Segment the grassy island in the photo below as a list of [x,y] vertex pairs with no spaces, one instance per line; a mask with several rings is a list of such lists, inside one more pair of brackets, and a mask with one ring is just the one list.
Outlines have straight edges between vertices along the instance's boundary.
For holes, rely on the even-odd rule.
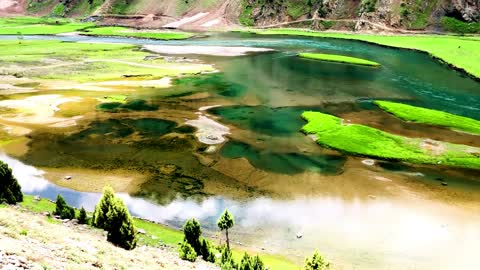
[[469,133],[480,134],[480,121],[466,117],[456,115],[441,111],[418,107],[394,102],[380,101],[373,102],[383,110],[403,120],[408,121],[425,124],[450,128],[450,129]]
[[301,115],[308,123],[302,129],[303,133],[316,135],[315,141],[321,145],[335,149],[346,153],[373,157],[390,160],[404,161],[417,164],[438,164],[457,167],[480,169],[480,148],[425,139],[417,138],[409,138],[388,133],[377,129],[362,125],[354,124],[347,124],[343,123],[343,119],[330,115],[318,112],[305,112]]
[[429,54],[434,58],[439,59],[446,63],[464,71],[476,78],[480,78],[480,54],[478,37],[472,36],[466,36],[462,37],[456,36],[415,35],[375,35],[357,34],[335,33],[329,33],[298,29],[286,29],[279,28],[277,29],[251,29],[241,32],[249,32],[264,35],[291,35],[315,37],[326,38],[333,38],[353,40],[357,40],[392,47],[417,50],[425,52]]
[[381,65],[379,63],[363,59],[358,58],[339,55],[328,54],[314,53],[301,53],[297,55],[302,58],[317,60],[332,62],[361,65],[377,67]]
[[138,30],[132,29],[130,28],[113,26],[111,27],[102,27],[90,28],[81,33],[82,35],[99,36],[112,36],[125,37],[144,38],[148,39],[171,40],[177,40],[190,38],[194,35],[186,32],[166,31]]

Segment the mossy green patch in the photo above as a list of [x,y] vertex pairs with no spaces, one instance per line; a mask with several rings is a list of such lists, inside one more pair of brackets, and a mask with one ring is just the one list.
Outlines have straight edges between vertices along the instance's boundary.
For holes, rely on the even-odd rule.
[[432,56],[456,67],[464,70],[475,77],[480,78],[480,44],[477,37],[436,36],[428,35],[414,35],[394,36],[372,35],[342,34],[344,33],[328,33],[294,29],[271,29],[267,30],[249,30],[249,32],[265,35],[292,35],[316,37],[327,38],[336,38],[363,41],[393,47],[417,50],[427,52]]
[[314,53],[300,53],[298,56],[302,58],[318,60],[332,62],[334,62],[352,64],[369,66],[373,66],[377,67],[381,65],[379,63],[363,59],[358,58],[339,55],[328,54]]
[[469,34],[476,33],[480,33],[480,22],[469,22],[471,23],[461,21],[451,17],[442,17],[440,21],[441,24],[444,29],[450,32],[452,32],[464,34],[471,33]]
[[419,164],[439,164],[457,167],[462,167],[476,169],[480,169],[480,148],[416,138],[409,138],[388,133],[377,129],[362,125],[354,124],[344,124],[343,119],[330,115],[318,112],[303,112],[302,117],[309,122],[301,130],[307,134],[315,134],[317,143],[347,153],[374,157],[382,159],[404,161]]
[[480,121],[470,118],[456,115],[441,111],[418,107],[395,102],[381,101],[376,100],[374,103],[384,110],[403,120],[432,125],[445,127],[460,131],[471,133],[480,134]]
[[165,40],[176,40],[191,38],[194,34],[185,32],[165,31],[160,31],[140,30],[136,30],[128,28],[122,27],[113,26],[111,27],[102,27],[92,28],[88,29],[81,34],[96,36],[115,36],[128,37],[143,38]]

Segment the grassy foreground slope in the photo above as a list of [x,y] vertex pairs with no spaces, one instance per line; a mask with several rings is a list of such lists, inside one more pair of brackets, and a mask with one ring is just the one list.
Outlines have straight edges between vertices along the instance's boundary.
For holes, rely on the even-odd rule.
[[94,23],[82,23],[75,21],[71,19],[45,18],[31,17],[15,17],[11,18],[9,17],[7,18],[0,18],[0,35],[51,35],[70,32],[80,31],[85,29],[89,27],[94,27]]
[[457,68],[462,69],[477,78],[480,78],[480,43],[477,37],[434,36],[430,35],[400,36],[368,35],[333,33],[318,32],[293,29],[270,29],[268,30],[249,30],[249,32],[265,35],[294,35],[316,37],[345,39],[365,41],[381,45],[400,48],[411,49],[427,52],[433,57],[437,58]]
[[466,117],[456,115],[441,111],[423,108],[394,102],[382,101],[374,101],[374,103],[382,109],[390,113],[403,120],[451,128],[451,129],[471,133],[480,134],[480,121]]
[[358,58],[339,55],[326,54],[316,53],[300,53],[298,56],[302,58],[317,60],[343,63],[361,65],[370,66],[374,66],[376,67],[381,65],[379,63],[363,59]]
[[[183,232],[164,225],[136,218],[134,218],[134,223],[136,227],[144,230],[145,234],[139,235],[139,240],[138,244],[141,246],[143,245],[151,247],[156,247],[166,245],[170,248],[176,247],[180,243],[183,241]],[[40,201],[35,200],[33,196],[29,195],[24,195],[24,202],[20,203],[21,206],[29,211],[34,213],[53,212],[55,209],[55,204],[45,199],[41,199]],[[287,259],[280,256],[263,253],[259,254],[264,262],[270,269],[283,270],[296,270],[300,267]],[[238,263],[246,250],[235,248],[232,251],[235,259]],[[48,218],[46,222],[53,223],[61,223],[54,219]],[[178,253],[174,255],[178,258]],[[183,268],[173,268],[176,269],[185,269]],[[142,249],[142,247],[138,247],[137,249]]]
[[307,134],[312,134],[316,135],[316,141],[321,145],[352,154],[361,155],[390,160],[396,160],[419,164],[439,164],[451,166],[476,169],[480,169],[480,148],[416,138],[409,138],[388,133],[377,129],[362,125],[354,124],[344,124],[343,119],[330,115],[318,112],[305,112],[301,115],[308,123],[301,130]]

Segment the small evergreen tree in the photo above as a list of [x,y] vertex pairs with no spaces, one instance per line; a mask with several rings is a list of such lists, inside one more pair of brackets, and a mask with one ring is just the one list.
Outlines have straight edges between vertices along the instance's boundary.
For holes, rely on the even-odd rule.
[[78,218],[78,223],[81,224],[86,224],[88,223],[87,214],[83,206],[80,210]]
[[265,270],[265,266],[263,262],[259,256],[257,254],[256,256],[252,258],[252,264],[253,270]]
[[111,209],[107,214],[110,224],[108,224],[107,231],[108,231],[107,240],[112,243],[127,250],[130,250],[136,247],[137,240],[136,235],[136,229],[133,224],[133,220],[129,213],[127,208],[124,203],[120,198],[115,198],[113,207]]
[[185,223],[183,227],[184,235],[184,241],[187,241],[194,249],[197,254],[202,254],[201,252],[201,248],[200,237],[202,233],[200,223],[195,219],[190,219]]
[[181,259],[193,262],[195,262],[197,257],[197,254],[193,248],[187,241],[183,241],[183,242],[179,248],[179,255]]
[[56,207],[54,212],[52,213],[55,215],[61,216],[59,217],[62,219],[74,219],[75,217],[75,212],[74,208],[69,206],[61,195],[57,195],[56,203]]
[[109,186],[108,186],[104,188],[103,194],[100,200],[96,206],[93,214],[92,221],[92,225],[95,227],[107,230],[108,226],[108,225],[112,222],[108,220],[108,214],[111,210],[114,204],[114,199],[115,197],[113,189]]
[[243,257],[242,258],[240,263],[239,270],[253,270],[252,261],[251,257],[245,252]]
[[202,239],[201,246],[201,254],[204,261],[215,263],[215,250],[211,244],[207,239]]
[[92,226],[103,229],[107,231],[107,240],[116,245],[128,250],[135,248],[137,240],[136,235],[136,230],[133,224],[133,220],[127,208],[122,200],[115,197],[112,187],[106,187],[102,196],[99,202],[96,206],[92,220]]
[[223,270],[230,270],[235,269],[237,268],[232,256],[232,252],[227,247],[223,247],[222,249],[221,247],[221,255],[219,265],[220,263],[220,268]]
[[23,202],[23,195],[21,191],[21,188],[16,178],[13,176],[12,171],[8,165],[0,161],[0,203],[14,204],[18,202]]
[[330,269],[330,264],[327,262],[325,260],[318,252],[316,250],[311,258],[306,258],[304,269],[305,270],[326,270]]
[[217,224],[221,231],[225,230],[226,232],[226,236],[227,248],[230,249],[228,231],[228,229],[232,228],[234,225],[234,221],[233,217],[228,211],[226,209],[219,219],[217,223]]

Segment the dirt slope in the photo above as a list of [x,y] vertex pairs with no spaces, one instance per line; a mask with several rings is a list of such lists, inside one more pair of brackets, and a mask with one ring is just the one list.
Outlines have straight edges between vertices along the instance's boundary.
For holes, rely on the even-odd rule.
[[47,221],[46,217],[22,211],[15,207],[0,207],[0,269],[127,269],[162,269],[169,270],[192,269],[213,270],[218,268],[214,265],[199,260],[195,263],[184,261],[178,258],[177,252],[168,247],[157,248],[142,246],[131,251],[127,251],[116,247],[107,242],[103,231],[93,229],[83,225],[75,225],[71,223],[55,224]]

